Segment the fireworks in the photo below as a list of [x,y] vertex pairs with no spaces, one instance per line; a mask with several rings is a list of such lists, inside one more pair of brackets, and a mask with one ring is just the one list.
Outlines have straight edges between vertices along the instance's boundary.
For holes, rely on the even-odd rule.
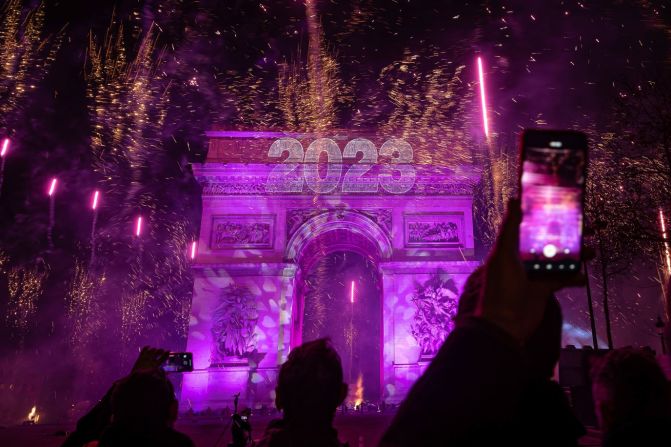
[[50,180],[50,185],[48,191],[48,196],[51,197],[54,195],[56,188],[57,183],[57,179],[56,178],[52,178],[51,182]]
[[105,281],[105,275],[91,275],[87,269],[85,263],[77,261],[74,267],[74,274],[70,281],[70,285],[66,297],[66,316],[69,320],[71,345],[75,349],[83,349],[87,344],[95,341],[97,332],[101,325],[105,324],[103,319],[96,318],[97,310],[96,297]]
[[487,139],[489,139],[489,128],[487,112],[487,106],[485,92],[485,83],[484,79],[483,66],[481,57],[477,58],[478,71],[478,75],[480,91],[481,105],[482,109],[483,127],[484,132]]
[[665,217],[662,209],[660,207],[659,212],[659,216],[661,235],[663,240],[664,252],[664,256],[666,268],[666,273],[667,277],[671,277],[671,253],[667,236]]
[[29,265],[14,267],[8,271],[8,282],[9,300],[7,304],[7,315],[6,317],[8,326],[16,330],[21,339],[31,327],[37,310],[37,304],[39,299],[43,292],[43,287],[49,272],[48,267],[42,264]]
[[2,45],[0,49],[0,89],[3,101],[0,102],[0,128],[9,133],[18,118],[16,113],[24,108],[26,98],[44,78],[54,61],[62,40],[63,32],[58,33],[51,41],[42,37],[44,28],[45,10],[46,4],[42,1],[37,8],[30,10],[26,16],[23,9],[23,0],[11,0],[4,4],[3,13],[3,21],[0,25],[0,41]]
[[10,146],[10,142],[9,138],[5,138],[2,143],[2,146],[0,150],[0,159],[1,157],[0,166],[0,193],[2,192],[2,188],[4,177],[5,164],[6,160],[5,157],[8,152],[9,146]]
[[[585,115],[605,110],[604,102],[590,110],[588,100],[610,88],[609,69],[595,70],[594,67],[613,67],[596,49],[609,38],[597,29],[572,33],[562,21],[570,13],[573,21],[587,18],[589,6],[563,5],[560,15],[552,6],[534,7],[533,14],[520,3],[514,11],[506,6],[487,9],[487,15],[464,8],[445,16],[460,40],[449,47],[437,43],[429,24],[414,24],[403,5],[397,12],[365,1],[352,10],[311,1],[296,6],[305,9],[305,17],[291,17],[286,34],[296,28],[299,37],[293,39],[308,48],[277,44],[283,37],[268,30],[268,41],[246,46],[254,49],[248,60],[225,54],[231,65],[218,65],[214,57],[187,54],[196,44],[185,45],[176,37],[162,31],[161,42],[168,42],[166,54],[157,45],[157,26],[142,27],[144,12],[131,14],[133,29],[125,32],[116,18],[109,30],[97,39],[92,31],[86,63],[86,99],[92,131],[91,153],[96,189],[81,206],[92,210],[90,264],[78,262],[68,295],[68,314],[78,341],[94,333],[94,321],[123,320],[124,340],[136,343],[145,324],[173,323],[183,332],[188,314],[191,287],[189,262],[196,259],[197,247],[174,162],[184,156],[164,141],[185,141],[179,134],[187,125],[177,125],[196,109],[208,79],[216,78],[221,95],[211,94],[211,103],[226,103],[226,108],[212,107],[211,116],[227,127],[333,133],[338,128],[406,138],[415,150],[414,163],[451,168],[474,165],[483,172],[474,203],[477,241],[486,247],[492,240],[506,199],[515,193],[517,156],[513,139],[504,140],[504,130],[530,125],[583,126]],[[620,157],[631,152],[627,147],[597,148],[589,186],[589,217],[604,216],[606,227],[599,233],[606,240],[610,275],[618,273],[633,255],[658,260],[659,234],[664,238],[662,263],[671,275],[668,235],[662,205],[668,212],[669,176],[660,169],[660,144],[640,143],[639,135],[620,137],[622,146],[639,144],[647,157]],[[0,192],[6,158],[11,164],[16,147],[28,154],[30,138],[24,138],[25,99],[38,88],[60,45],[61,34],[50,40],[43,39],[44,4],[29,13],[20,0],[7,1],[0,30]],[[17,259],[3,255],[0,268],[11,278],[7,317],[17,332],[26,332],[32,324],[47,269],[16,260],[26,256],[17,249]],[[215,31],[202,26],[197,33],[212,48],[224,33],[227,48],[250,42],[238,23],[227,23]],[[553,16],[562,38],[536,42],[530,39],[518,51],[512,49],[529,19],[536,28]],[[647,65],[655,56],[651,53],[653,36],[631,41],[621,55],[607,56],[638,69],[635,52],[644,52]],[[53,248],[54,204],[64,193],[61,182],[72,175],[55,178],[47,186],[49,202],[48,248]],[[174,15],[167,1],[145,6],[145,11],[184,30],[190,19]],[[665,34],[664,20],[650,2],[638,2],[632,9],[647,11],[645,20]],[[354,305],[356,295],[365,296],[365,282],[344,280],[337,288]],[[262,6],[264,31],[273,20],[283,20],[271,4]],[[492,48],[485,68],[482,56],[473,61],[472,48]],[[458,28],[471,11],[480,18],[477,27]],[[333,298],[325,292],[316,294],[316,314]],[[315,278],[306,288],[317,290],[328,280],[328,271]],[[103,287],[107,278],[127,291],[122,300],[114,289]],[[31,218],[38,230],[29,234],[44,234],[44,215]],[[400,43],[372,48],[381,35]],[[655,83],[642,75],[638,91]],[[191,97],[180,97],[171,86],[180,85]],[[629,109],[641,117],[664,115]],[[576,94],[551,95],[568,88]],[[478,70],[464,77],[467,65]],[[477,142],[484,132],[486,146]],[[192,135],[204,129],[193,125]],[[356,308],[368,302],[358,298]]]
[[8,138],[4,138],[2,144],[0,151],[0,157],[5,157],[5,156],[8,152],[10,144],[10,139]]
[[136,219],[135,228],[135,236],[138,237],[141,235],[142,227],[142,216],[138,216]]
[[49,223],[47,232],[49,251],[53,250],[53,239],[52,234],[55,221],[55,199],[54,195],[56,190],[57,182],[56,177],[51,179],[48,191],[49,201]]
[[92,196],[91,209],[95,211],[97,209],[98,205],[99,197],[100,193],[97,189]]

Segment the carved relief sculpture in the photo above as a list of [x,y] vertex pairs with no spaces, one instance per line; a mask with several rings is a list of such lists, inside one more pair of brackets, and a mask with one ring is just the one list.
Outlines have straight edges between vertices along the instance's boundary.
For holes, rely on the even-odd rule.
[[445,273],[439,271],[423,284],[416,284],[416,290],[412,300],[417,307],[411,327],[411,332],[421,348],[421,358],[433,357],[438,351],[443,342],[454,327],[454,320],[458,306],[458,289],[453,280]]
[[212,365],[230,362],[230,357],[245,358],[252,354],[256,347],[256,338],[255,329],[259,316],[256,304],[256,299],[248,288],[234,284],[224,288],[221,292],[219,303],[213,313],[213,323],[212,327],[213,345]]
[[272,248],[273,243],[274,223],[274,216],[260,216],[256,215],[252,216],[240,215],[220,215],[218,216],[213,216],[210,247],[214,250],[246,248],[250,249],[259,248]]
[[463,234],[464,216],[460,213],[430,214],[425,215],[413,214],[405,216],[405,245],[409,247],[443,247],[447,248],[463,246],[464,237]]

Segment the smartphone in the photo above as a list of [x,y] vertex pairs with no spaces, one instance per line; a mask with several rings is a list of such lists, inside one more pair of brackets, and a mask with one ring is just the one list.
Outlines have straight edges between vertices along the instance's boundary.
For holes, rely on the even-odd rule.
[[521,197],[522,219],[519,236],[519,254],[524,267],[529,275],[571,275],[581,270],[584,211],[584,203],[587,169],[587,138],[585,134],[577,131],[532,130],[524,130],[522,135],[521,149],[520,190]]
[[171,352],[168,357],[168,358],[163,366],[164,371],[169,372],[189,372],[193,371],[193,354],[190,352],[179,352],[177,353]]

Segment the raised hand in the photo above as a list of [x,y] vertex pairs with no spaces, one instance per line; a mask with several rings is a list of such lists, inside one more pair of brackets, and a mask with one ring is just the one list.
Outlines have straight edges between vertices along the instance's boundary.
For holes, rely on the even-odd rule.
[[131,373],[141,370],[154,369],[158,369],[167,359],[170,352],[159,348],[153,348],[145,345],[141,350],[135,363],[131,371]]
[[522,218],[519,200],[515,199],[510,201],[497,241],[485,264],[485,281],[476,315],[481,317],[495,324],[508,333],[521,343],[536,329],[541,322],[547,301],[551,294],[563,288],[584,285],[586,278],[581,272],[569,276],[529,279],[519,257],[519,228]]

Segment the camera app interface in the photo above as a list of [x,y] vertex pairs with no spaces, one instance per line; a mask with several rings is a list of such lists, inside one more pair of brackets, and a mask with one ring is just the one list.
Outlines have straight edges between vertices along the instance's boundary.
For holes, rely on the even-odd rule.
[[[533,271],[573,271],[579,268],[582,224],[582,199],[584,180],[584,155],[582,151],[560,148],[537,148],[531,147],[526,149],[526,153],[521,180],[523,217],[520,229],[520,257],[527,269]],[[550,142],[555,146],[561,146],[561,142]]]

